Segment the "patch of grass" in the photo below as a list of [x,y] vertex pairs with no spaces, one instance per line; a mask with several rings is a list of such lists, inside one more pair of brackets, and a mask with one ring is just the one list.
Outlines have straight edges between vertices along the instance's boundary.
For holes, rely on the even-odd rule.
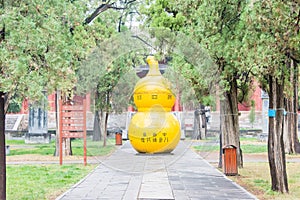
[[[244,144],[245,145],[241,145],[241,150],[242,148],[243,153],[263,153],[267,152],[267,145],[260,145]],[[215,151],[219,151],[219,145],[211,144],[211,145],[203,143],[205,144],[201,145],[198,145],[193,147],[196,151],[207,152]]]
[[[26,144],[22,141],[15,142],[15,140],[12,140],[11,144],[13,144],[10,150],[10,154],[7,156],[22,155],[32,154],[41,155],[53,155],[55,151],[55,141],[50,142],[52,143],[46,144]],[[97,141],[87,140],[87,156],[100,156],[109,154],[115,149],[114,140],[110,139],[107,142],[107,146],[105,147],[102,146],[103,141]],[[71,141],[72,148],[72,152],[74,156],[83,156],[83,139],[75,139]]]
[[10,154],[7,156],[22,155],[31,154],[48,155],[53,155],[54,153],[55,147],[49,146],[32,146],[31,148],[27,148],[13,149],[10,150]]
[[48,155],[53,155],[55,150],[55,141],[50,142],[52,143],[46,144],[25,144],[24,140],[7,140],[6,143],[10,145],[10,152],[8,156],[21,155],[31,154]]
[[257,141],[257,138],[253,137],[240,137],[240,141]]
[[199,145],[197,146],[193,146],[193,147],[196,151],[207,152],[215,151],[219,151],[219,146],[217,145]]
[[5,141],[6,145],[24,145],[25,143],[25,141],[23,140],[7,140]]
[[[115,145],[110,142],[107,142],[107,146],[105,147],[104,148],[102,144],[103,142],[101,141],[91,141],[87,142],[87,156],[98,156],[107,155],[114,151],[115,149]],[[73,155],[78,155],[83,156],[83,141],[81,140],[77,140],[76,142],[72,143],[72,149]]]
[[270,183],[266,180],[259,178],[260,179],[255,179],[253,180],[253,184],[257,187],[262,188],[264,191],[268,191],[271,187]]
[[243,153],[263,153],[267,152],[267,145],[257,145],[247,144],[243,144],[245,145],[241,145],[241,150],[242,148]]
[[244,163],[244,168],[239,169],[240,176],[232,177],[228,177],[239,184],[256,196],[257,198],[262,200],[267,199],[285,200],[294,199],[299,199],[300,195],[300,181],[299,183],[300,177],[300,163],[287,163],[287,167],[288,181],[290,191],[289,194],[282,194],[271,190],[271,181],[268,163]]
[[7,165],[7,199],[21,200],[28,199],[47,199],[57,196],[62,193],[80,180],[96,167],[96,165],[91,165],[83,166],[82,164],[74,165],[65,165],[61,166],[57,165]]

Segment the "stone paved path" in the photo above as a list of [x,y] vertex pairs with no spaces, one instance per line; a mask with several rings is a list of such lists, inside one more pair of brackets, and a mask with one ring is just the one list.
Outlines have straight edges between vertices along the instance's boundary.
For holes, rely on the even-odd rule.
[[190,200],[203,199],[207,200],[212,199],[224,200],[245,199],[257,199],[257,198],[229,179],[190,149],[189,144],[181,141],[175,150],[170,154],[157,154],[153,155],[135,153],[128,140],[115,152],[105,160],[99,164],[97,168],[81,181],[59,197],[56,200],[93,200],[97,199],[122,200],[132,200],[136,199],[143,200],[167,199]]

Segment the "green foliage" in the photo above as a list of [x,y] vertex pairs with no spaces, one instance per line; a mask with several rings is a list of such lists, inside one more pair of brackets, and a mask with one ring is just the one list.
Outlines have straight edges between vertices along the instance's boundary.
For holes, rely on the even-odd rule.
[[[173,82],[174,91],[177,95],[181,93],[181,100],[186,101],[193,96],[193,100],[197,100],[197,103],[202,102],[203,100],[209,92],[210,83],[213,83],[211,78],[216,72],[216,68],[206,51],[193,39],[179,32],[172,31],[167,27],[150,27],[149,29],[145,28],[145,31],[149,31],[150,35],[150,40],[146,40],[156,52],[155,56],[161,62],[169,66],[165,75],[169,79]],[[190,90],[194,88],[194,91]]]
[[18,102],[11,102],[8,107],[7,112],[10,113],[17,113],[21,111],[21,107],[22,105]]
[[[128,74],[132,81],[135,81],[135,77],[131,73],[127,74],[133,67],[146,63],[141,63],[141,59],[144,55],[145,44],[144,44],[139,40],[132,37],[130,33],[119,33],[104,41],[89,55],[87,60],[83,62],[82,66],[78,71],[78,77],[79,83],[77,89],[81,92],[91,92],[95,93],[96,109],[111,112],[111,99],[116,85],[120,86],[123,79],[123,86],[124,84],[124,75]],[[125,102],[129,103],[130,96],[132,91],[129,90],[134,82],[128,84],[128,88],[123,90],[119,88],[116,89],[115,93],[122,91],[123,95],[119,99],[115,98],[112,100],[121,103],[119,100],[124,100],[121,106],[124,106]],[[119,110],[120,107],[115,103],[114,110]]]
[[[107,70],[99,79],[97,89],[99,99],[98,100],[96,106],[98,109],[107,106],[106,104],[109,103],[109,106],[111,106],[111,100],[113,100],[114,107],[113,107],[116,112],[121,111],[127,108],[130,99],[132,94],[134,85],[137,81],[137,78],[134,72],[133,67],[138,63],[134,63],[135,54],[128,54],[123,56],[116,58],[111,65],[107,66]],[[128,80],[124,80],[124,75],[130,75],[127,71],[131,70],[131,82]],[[109,95],[109,102],[107,102],[107,95]],[[116,88],[116,86],[121,87],[123,88]],[[112,95],[116,96],[113,99]],[[122,81],[123,79],[123,83],[122,85]],[[126,81],[127,84],[124,83]]]
[[117,83],[113,89],[111,98],[112,100],[112,110],[117,113],[119,113],[123,111],[127,111],[128,105],[134,105],[133,100],[133,94],[135,85],[139,79],[137,75],[136,74],[136,70],[132,68],[133,69],[128,69],[128,71],[121,76],[120,77]]
[[169,67],[164,75],[167,79],[171,81],[173,89],[172,90],[176,95],[180,94],[180,99],[182,103],[193,102],[197,105],[200,101],[205,105],[212,105],[212,101],[207,98],[209,94],[208,88],[209,84],[206,79],[203,78],[203,73],[195,66],[189,63],[181,57],[175,54],[171,54],[173,59],[168,63]]
[[4,37],[0,43],[0,67],[1,71],[0,78],[0,87],[3,92],[12,93],[17,93],[21,96],[25,96],[33,100],[37,99],[43,96],[42,91],[46,90],[50,93],[57,89],[65,91],[73,87],[76,82],[75,71],[78,66],[80,60],[84,59],[90,48],[95,45],[93,40],[89,39],[89,30],[82,26],[81,23],[85,16],[86,8],[84,1],[64,1],[54,0],[50,1],[42,0],[37,0],[33,1],[21,1],[18,3],[12,3],[6,2],[0,11],[1,16],[0,29],[4,31]]
[[227,1],[203,1],[194,13],[194,19],[195,19],[191,25],[191,28],[201,44],[205,45],[210,55],[218,67],[219,73],[215,74],[215,78],[218,80],[219,84],[223,90],[228,91],[231,89],[233,81],[237,80],[238,88],[242,88],[249,83],[250,78],[247,67],[241,61],[243,58],[241,54],[238,50],[242,47],[242,40],[244,33],[243,28],[244,24],[240,17],[244,10],[245,6],[245,2],[233,0]]
[[[240,17],[245,8],[245,2],[236,0],[218,1],[168,1],[159,0],[155,1],[148,1],[148,3],[142,11],[144,15],[145,26],[153,28],[164,28],[173,31],[179,31],[186,36],[182,38],[176,37],[176,45],[183,43],[189,44],[184,47],[185,56],[189,55],[184,59],[197,60],[197,64],[190,62],[193,65],[202,66],[197,73],[187,67],[182,73],[188,72],[194,76],[183,75],[192,82],[198,99],[208,95],[211,91],[211,87],[208,83],[213,84],[217,83],[226,91],[230,90],[233,80],[239,79],[238,86],[247,92],[246,88],[248,87],[249,81],[251,79],[248,67],[242,63],[243,56],[239,51],[243,45],[241,41],[244,35],[244,23]],[[202,50],[200,54],[196,54],[192,45],[186,40],[187,36],[193,39],[193,43],[199,44],[208,51],[206,55],[217,65],[210,64],[200,59],[194,59],[196,56],[201,57]],[[194,53],[188,53],[189,50]]]
[[[289,83],[288,78],[291,70],[286,64],[292,60],[298,62],[300,58],[300,52],[299,45],[300,41],[299,32],[295,27],[299,27],[299,18],[297,6],[299,7],[299,3],[293,1],[285,2],[274,0],[268,0],[266,1],[257,1],[252,5],[250,5],[242,17],[246,24],[246,33],[244,39],[244,51],[249,56],[245,59],[245,63],[253,68],[256,76],[260,82],[261,85],[265,91],[270,92],[267,85],[268,81],[268,76],[271,76],[281,81],[285,80],[285,83]],[[286,78],[281,78],[281,76]]]
[[170,30],[174,31],[178,31],[182,29],[185,25],[186,20],[184,16],[176,10],[179,9],[174,5],[175,1],[173,0],[170,1],[166,0],[160,0],[158,1],[149,1],[141,7],[141,14],[147,16],[146,20],[146,24],[150,24],[151,27],[166,27],[170,28]]

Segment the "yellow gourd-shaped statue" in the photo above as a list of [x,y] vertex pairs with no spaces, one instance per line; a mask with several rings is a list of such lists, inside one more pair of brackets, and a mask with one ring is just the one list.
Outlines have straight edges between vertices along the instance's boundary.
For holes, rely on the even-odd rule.
[[134,102],[138,110],[138,111],[133,117],[129,126],[128,136],[131,143],[135,150],[141,153],[160,153],[171,152],[177,145],[180,139],[180,127],[179,122],[175,116],[170,112],[175,102],[175,97],[170,89],[170,83],[160,74],[158,63],[153,56],[150,56],[146,59],[149,66],[149,70],[148,75],[137,82],[134,91]]

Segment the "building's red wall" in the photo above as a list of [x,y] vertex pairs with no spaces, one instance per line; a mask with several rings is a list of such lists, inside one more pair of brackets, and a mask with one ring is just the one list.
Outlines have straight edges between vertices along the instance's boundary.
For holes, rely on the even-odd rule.
[[180,99],[179,94],[177,98],[176,98],[174,106],[172,107],[172,111],[182,111],[183,110]]
[[[255,89],[250,99],[255,101],[255,110],[258,111],[262,111],[262,106],[261,89],[256,81],[255,83],[254,81],[254,87]],[[251,101],[248,103],[238,104],[238,110],[241,111],[250,111],[251,109]],[[220,111],[220,104],[218,96],[216,94],[216,111]]]
[[252,97],[252,98],[255,102],[255,110],[258,111],[262,111],[262,100],[261,95],[262,91],[260,87],[256,84],[256,89]]
[[56,110],[56,106],[55,99],[56,93],[54,93],[50,95],[49,94],[48,99],[49,111],[51,112],[55,112]]
[[22,106],[20,112],[17,114],[28,114],[29,110],[28,104],[28,100],[26,99],[22,102]]
[[[259,87],[257,82],[254,82],[254,85],[255,89],[251,97],[252,98],[250,99],[255,101],[255,110],[258,111],[262,111],[262,103],[261,92],[261,88]],[[239,104],[238,107],[239,111],[250,111],[251,109],[251,102],[247,103]]]

